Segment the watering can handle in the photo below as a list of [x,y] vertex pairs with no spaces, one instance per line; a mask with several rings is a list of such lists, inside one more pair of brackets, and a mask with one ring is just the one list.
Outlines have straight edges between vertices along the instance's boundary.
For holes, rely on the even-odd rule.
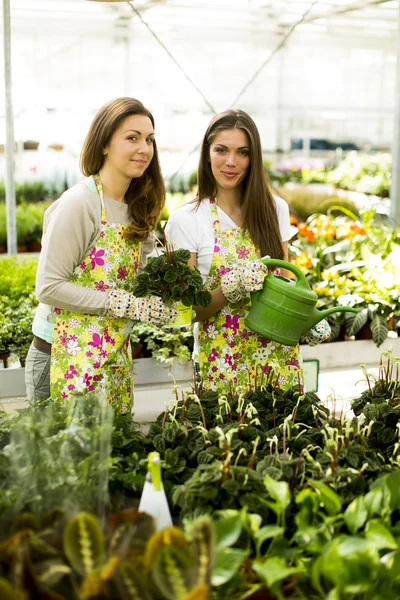
[[289,262],[278,259],[262,258],[261,261],[264,265],[269,266],[275,266],[283,268],[290,271],[296,275],[298,282],[307,283],[307,281],[302,271],[296,266]]

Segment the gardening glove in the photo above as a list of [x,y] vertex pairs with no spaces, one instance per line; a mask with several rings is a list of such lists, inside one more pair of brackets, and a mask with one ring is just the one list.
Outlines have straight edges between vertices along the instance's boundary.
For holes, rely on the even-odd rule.
[[233,267],[222,277],[221,282],[222,292],[225,297],[231,304],[239,301],[246,296],[250,292],[262,289],[265,276],[268,275],[268,268],[261,261],[255,260],[241,265],[237,265]]
[[324,319],[312,327],[309,331],[304,334],[300,340],[301,343],[305,343],[312,347],[317,345],[325,341],[329,338],[331,333],[331,329],[329,323]]
[[142,298],[137,297],[130,293],[120,289],[110,291],[108,298],[108,302],[107,313],[116,318],[128,318],[132,320],[137,320],[153,324],[160,327],[165,325],[174,319],[178,314],[176,310],[165,305],[160,297],[154,296],[149,296]]

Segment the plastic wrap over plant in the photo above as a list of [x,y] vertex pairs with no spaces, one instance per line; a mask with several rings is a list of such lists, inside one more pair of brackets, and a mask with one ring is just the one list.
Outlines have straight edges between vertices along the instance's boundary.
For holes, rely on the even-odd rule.
[[13,512],[30,511],[40,517],[53,509],[64,509],[68,511],[87,510],[103,517],[108,497],[108,484],[113,424],[113,411],[103,394],[93,393],[74,397],[60,402],[49,400],[31,406],[11,423],[10,443],[3,449],[10,462],[9,478],[10,491],[16,500]]

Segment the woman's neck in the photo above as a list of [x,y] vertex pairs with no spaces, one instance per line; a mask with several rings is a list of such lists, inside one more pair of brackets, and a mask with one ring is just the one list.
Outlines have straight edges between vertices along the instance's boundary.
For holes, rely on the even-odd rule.
[[123,203],[125,200],[125,194],[131,182],[131,179],[119,173],[117,173],[106,164],[105,163],[99,171],[103,188],[103,193],[104,197],[112,198],[114,200]]
[[242,190],[237,188],[231,190],[221,189],[222,188],[218,189],[215,195],[217,203],[225,212],[231,212],[236,213],[241,211]]

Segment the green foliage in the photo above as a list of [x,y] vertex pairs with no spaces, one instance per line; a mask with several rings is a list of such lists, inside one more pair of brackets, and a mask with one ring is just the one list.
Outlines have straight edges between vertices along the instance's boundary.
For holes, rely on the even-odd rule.
[[53,509],[71,507],[88,510],[101,515],[108,500],[109,457],[111,452],[111,444],[113,411],[105,398],[94,394],[87,394],[58,402],[53,399],[33,404],[10,422],[9,443],[3,448],[2,457],[5,462],[6,485],[7,493],[3,499],[10,511],[31,511],[40,516]]
[[141,297],[152,295],[161,297],[164,303],[171,306],[175,303],[181,303],[185,306],[199,305],[205,307],[211,302],[211,294],[204,289],[202,278],[197,268],[187,265],[190,258],[190,252],[183,249],[179,249],[175,251],[169,250],[167,245],[165,253],[159,256],[149,258],[143,273],[137,276],[135,280],[133,292],[136,296]]
[[6,296],[11,299],[19,301],[21,297],[26,298],[34,291],[35,285],[37,266],[37,259],[30,258],[11,257],[7,258],[2,258],[0,263],[1,267],[0,286],[0,296]]
[[0,294],[0,352],[8,350],[13,345],[21,356],[25,356],[32,339],[32,324],[37,300],[34,293],[37,264],[37,259],[22,259],[15,257],[1,259]]
[[177,359],[184,360],[190,360],[193,347],[193,335],[191,327],[187,328],[174,328],[168,329],[162,328],[143,322],[136,322],[133,327],[130,338],[133,348],[138,344],[144,348],[143,357],[151,357],[163,363],[172,365]]

